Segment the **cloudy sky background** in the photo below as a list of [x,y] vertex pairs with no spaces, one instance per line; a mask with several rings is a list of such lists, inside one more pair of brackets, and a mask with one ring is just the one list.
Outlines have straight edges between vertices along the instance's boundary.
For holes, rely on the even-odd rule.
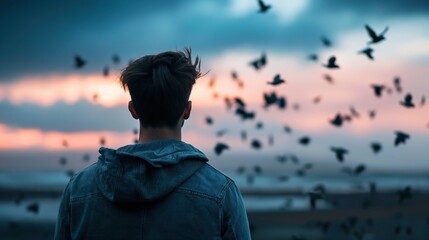
[[[335,172],[343,166],[355,166],[361,163],[367,164],[368,171],[396,172],[400,171],[429,172],[429,150],[427,146],[429,135],[429,106],[418,104],[422,96],[429,96],[429,1],[381,1],[295,0],[291,1],[267,0],[273,7],[267,14],[258,14],[257,0],[205,0],[165,1],[44,1],[36,4],[17,1],[6,1],[0,9],[0,63],[0,171],[80,169],[89,164],[81,160],[85,152],[91,155],[91,162],[96,161],[100,138],[105,137],[107,146],[114,148],[133,142],[132,130],[138,123],[130,117],[126,107],[129,97],[118,85],[118,76],[129,60],[148,54],[190,46],[203,59],[203,69],[210,72],[196,84],[192,95],[193,109],[191,119],[185,123],[184,140],[206,152],[214,165],[225,171],[234,171],[238,165],[262,165],[268,174],[275,174],[297,167],[290,165],[281,166],[274,158],[279,154],[294,153],[304,162],[312,162],[319,171]],[[242,97],[248,105],[248,109],[256,111],[256,120],[243,122],[225,107],[223,97]],[[364,28],[369,23],[377,33],[389,26],[385,41],[373,46],[375,62],[356,52],[366,47],[369,38]],[[275,108],[263,109],[263,93],[274,91],[287,97],[288,107],[283,111]],[[401,78],[404,91],[400,94],[394,92],[377,99],[370,88],[370,84],[385,84],[393,88],[393,79],[397,76]],[[338,112],[348,113],[350,106],[354,106],[362,116],[338,129],[327,122]],[[344,164],[339,164],[330,150],[330,146],[340,146],[350,149]],[[263,51],[267,54],[268,65],[259,72],[251,68],[249,62],[259,57]],[[395,130],[407,131],[412,137],[405,145],[393,146]],[[399,104],[407,92],[413,94],[418,107],[407,110]],[[213,148],[218,141],[228,143],[232,148],[219,157],[214,155]],[[340,66],[339,70],[327,70],[321,64],[334,54]],[[73,58],[78,53],[89,63],[82,69],[77,71],[73,66]],[[279,73],[287,83],[276,87],[265,84]],[[383,143],[383,151],[375,156],[368,145],[375,141]],[[232,80],[230,74],[233,69],[245,83],[241,90]],[[306,135],[312,138],[310,145],[306,147],[298,145],[297,139]],[[251,139],[259,139],[264,144],[261,150],[250,149]],[[321,35],[333,40],[333,46],[329,48],[322,46]],[[246,143],[240,140],[240,130],[247,130],[249,135]],[[319,55],[319,62],[308,61],[307,56],[314,53]],[[322,77],[330,73],[336,84],[329,84]],[[69,160],[66,166],[59,166],[58,159],[64,156]],[[107,78],[101,74],[105,65],[112,70]],[[122,61],[115,65],[110,58],[117,53]],[[215,118],[211,127],[205,124],[206,115]],[[376,110],[377,115],[372,121],[368,116],[368,110]],[[227,128],[227,134],[217,138],[215,132]],[[282,130],[286,124],[294,130],[288,135]],[[274,146],[268,146],[268,135],[274,135]],[[212,77],[216,80],[214,88],[209,88],[208,83]],[[255,129],[258,120],[264,123],[263,129]],[[316,105],[312,99],[321,96],[321,102]],[[68,141],[68,148],[62,145],[63,139]],[[293,104],[299,104],[299,110],[293,110]],[[98,93],[97,102],[92,98]]]

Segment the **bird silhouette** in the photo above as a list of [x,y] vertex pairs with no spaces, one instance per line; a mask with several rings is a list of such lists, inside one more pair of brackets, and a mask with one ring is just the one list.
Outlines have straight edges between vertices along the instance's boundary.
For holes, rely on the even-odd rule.
[[262,170],[261,166],[257,165],[255,165],[253,169],[256,174],[262,174]]
[[272,82],[266,82],[269,84],[274,86],[279,85],[283,83],[285,83],[285,81],[284,80],[280,78],[280,74],[276,74]]
[[86,60],[84,60],[81,56],[77,55],[75,55],[74,58],[74,65],[76,69],[80,69],[84,67],[86,64]]
[[318,61],[318,55],[316,54],[309,54],[307,57],[307,59],[315,62]]
[[216,155],[221,155],[223,152],[224,151],[228,149],[230,149],[228,145],[224,143],[217,143],[215,146],[214,151]]
[[246,141],[247,139],[247,132],[244,130],[243,129],[240,133],[241,139],[242,141]]
[[320,103],[322,97],[321,96],[317,96],[313,98],[313,103],[316,104]]
[[316,208],[316,204],[318,200],[323,199],[323,197],[322,193],[318,192],[308,192],[307,194],[309,197],[310,206],[312,210],[315,210]]
[[217,131],[216,134],[217,137],[221,137],[225,135],[228,131],[228,129],[221,129]]
[[368,34],[371,39],[372,40],[367,43],[370,44],[374,44],[379,42],[385,39],[384,35],[385,35],[388,30],[388,27],[387,27],[379,34],[376,33],[370,26],[366,24],[365,27],[366,30]]
[[207,116],[205,119],[206,124],[208,125],[212,125],[213,123],[213,119],[211,117]]
[[311,140],[311,138],[307,136],[304,136],[298,139],[298,143],[304,146],[306,146],[310,144]]
[[118,54],[114,54],[112,57],[112,62],[115,64],[119,64],[120,62],[120,58]]
[[105,137],[101,136],[103,137],[100,137],[99,144],[100,142],[100,146],[104,146],[106,144],[106,140]]
[[267,58],[265,53],[262,53],[261,57],[250,62],[250,64],[255,70],[259,70],[267,64]]
[[385,88],[385,86],[383,85],[376,84],[372,84],[371,87],[373,90],[376,97],[380,97],[382,96],[382,92]]
[[398,93],[401,93],[402,92],[401,79],[399,77],[395,77],[393,81],[394,83],[395,88]]
[[30,212],[34,213],[36,216],[39,212],[39,204],[38,202],[34,202],[30,204],[27,207],[27,211]]
[[262,129],[263,127],[263,122],[257,122],[255,126],[256,129]]
[[396,135],[394,142],[394,146],[397,146],[401,144],[405,144],[406,142],[410,137],[411,136],[407,133],[400,131],[395,131],[395,135]]
[[250,119],[250,120],[255,118],[255,114],[256,113],[247,111],[243,108],[237,108],[235,112],[236,114],[236,115],[240,116],[242,120],[245,120]]
[[413,102],[413,96],[409,93],[407,94],[406,94],[403,101],[400,101],[400,104],[403,106],[407,108],[414,108],[415,106]]
[[337,113],[335,117],[332,119],[328,121],[334,126],[337,127],[341,127],[343,123],[343,118],[340,113]]
[[334,82],[334,80],[331,75],[327,74],[324,74],[324,78],[328,83],[333,84]]
[[359,165],[355,167],[354,172],[355,175],[359,175],[363,173],[366,169],[366,166],[363,164],[359,164]]
[[286,125],[287,126],[283,126],[284,131],[289,134],[293,133],[292,132],[292,128],[291,127]]
[[83,157],[83,161],[85,162],[89,162],[90,158],[90,155],[88,154],[84,154]]
[[243,166],[241,166],[236,169],[237,174],[241,174],[245,172],[246,168]]
[[420,103],[420,107],[423,107],[425,105],[426,99],[424,95],[421,97]]
[[376,111],[374,110],[370,110],[369,109],[368,114],[370,118],[370,119],[374,119],[376,115]]
[[348,154],[349,152],[348,150],[342,147],[330,147],[331,151],[335,153],[336,157],[339,162],[343,162],[344,160],[344,155]]
[[412,192],[411,186],[406,186],[404,189],[400,190],[397,192],[398,198],[399,203],[402,204],[404,200],[412,198],[412,194],[411,190]]
[[350,106],[349,110],[350,110],[351,115],[356,118],[359,118],[360,116],[360,115],[357,111],[353,106]]
[[335,69],[340,68],[338,64],[337,66],[336,59],[336,57],[335,56],[331,56],[328,60],[328,63],[323,65],[325,67],[329,69]]
[[261,149],[262,147],[262,145],[260,141],[256,139],[253,139],[251,142],[251,148],[257,150]]
[[104,77],[108,77],[109,75],[109,67],[105,66],[103,69],[103,75]]
[[380,143],[376,142],[372,142],[370,145],[373,152],[375,154],[379,153],[382,149],[382,145]]
[[234,97],[234,102],[239,106],[237,107],[244,108],[246,107],[246,105],[245,103],[241,98],[237,97],[235,99]]
[[61,157],[59,160],[60,165],[64,166],[65,165],[67,164],[67,158],[65,157]]
[[258,0],[259,9],[259,13],[266,13],[271,7],[271,5],[269,5],[265,4],[262,0]]
[[360,54],[365,54],[370,60],[374,60],[373,56],[372,54],[374,50],[372,48],[368,47],[369,48],[366,48],[358,52]]
[[327,38],[328,37],[322,36],[321,39],[322,42],[325,47],[331,47],[332,45],[332,41]]

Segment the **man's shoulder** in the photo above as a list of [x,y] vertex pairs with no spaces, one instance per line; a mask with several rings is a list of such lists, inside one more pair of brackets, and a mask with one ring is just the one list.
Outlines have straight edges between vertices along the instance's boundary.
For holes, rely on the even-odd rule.
[[235,184],[233,180],[224,174],[207,163],[206,163],[201,168],[177,189],[180,191],[187,191],[190,193],[199,194],[204,197],[210,198],[220,203],[224,197],[225,192],[231,185]]
[[70,180],[69,184],[71,196],[73,198],[77,198],[91,195],[99,193],[96,182],[97,170],[97,165],[98,164],[94,163],[80,171],[75,174]]

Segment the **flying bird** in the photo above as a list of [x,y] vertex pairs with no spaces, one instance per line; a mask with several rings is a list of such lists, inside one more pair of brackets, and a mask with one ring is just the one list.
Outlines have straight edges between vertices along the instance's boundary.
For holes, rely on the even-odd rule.
[[398,93],[401,93],[402,92],[401,79],[399,77],[395,77],[393,81],[394,83],[395,88]]
[[355,167],[354,172],[355,175],[359,175],[365,171],[366,170],[366,166],[363,164],[359,164],[359,165]]
[[266,65],[267,61],[266,54],[264,53],[262,53],[261,57],[250,62],[250,64],[255,70],[259,70]]
[[411,190],[412,192],[411,186],[406,186],[404,189],[400,190],[397,192],[399,203],[402,204],[404,200],[412,198],[412,194]]
[[421,97],[420,103],[420,107],[423,107],[425,105],[426,99],[424,95]]
[[258,150],[262,148],[262,145],[260,141],[256,139],[253,139],[251,142],[251,147],[254,149]]
[[224,150],[230,149],[228,145],[224,143],[217,143],[215,146],[214,151],[216,155],[221,155]]
[[106,140],[105,137],[100,137],[100,138],[99,142],[101,146],[104,146],[106,144]]
[[313,98],[313,102],[314,104],[318,104],[321,100],[321,96],[315,96],[317,97]]
[[334,126],[337,127],[341,127],[343,123],[343,118],[340,113],[336,113],[338,114],[332,119],[328,121]]
[[269,84],[275,86],[281,84],[286,82],[284,80],[280,78],[280,74],[276,74],[272,82],[266,82]]
[[324,78],[328,83],[333,84],[334,83],[334,79],[332,78],[333,77],[328,74],[324,74]]
[[292,132],[292,128],[291,127],[286,125],[286,126],[283,127],[283,128],[286,133],[291,134]]
[[90,155],[88,154],[84,154],[83,157],[83,161],[85,162],[89,162],[90,158]]
[[86,64],[86,60],[84,60],[81,56],[77,55],[75,55],[74,58],[74,65],[76,69],[80,69],[84,67]]
[[405,144],[406,142],[410,137],[411,136],[407,133],[400,131],[395,131],[395,135],[396,135],[394,142],[394,146],[397,146],[401,144]]
[[235,99],[234,97],[234,102],[239,106],[237,107],[244,108],[245,108],[246,105],[242,99],[238,97],[236,97]]
[[318,61],[318,55],[316,54],[309,54],[307,57],[307,59],[315,62]]
[[348,154],[350,152],[346,149],[341,147],[330,147],[331,151],[335,153],[336,157],[339,162],[343,162],[344,160],[344,155]]
[[322,42],[325,47],[329,47],[332,46],[332,41],[327,38],[328,37],[322,36],[321,39]]
[[358,118],[360,117],[360,115],[357,111],[353,106],[350,106],[350,112],[353,117]]
[[241,139],[242,141],[246,141],[247,139],[247,132],[244,130],[243,129],[240,133]]
[[242,120],[253,119],[254,119],[255,115],[255,112],[251,112],[247,111],[243,108],[237,108],[235,112],[238,116],[240,116]]
[[205,119],[206,124],[208,125],[212,125],[213,123],[213,119],[211,117],[207,116]]
[[221,129],[217,131],[216,134],[217,137],[221,137],[227,133],[229,131],[226,129]]
[[307,136],[303,136],[305,137],[300,137],[302,138],[298,139],[298,143],[304,146],[306,146],[310,144],[311,140],[311,138]]
[[370,119],[374,119],[376,115],[376,111],[374,110],[369,110],[368,114],[370,118]]
[[31,212],[37,215],[39,212],[39,203],[35,202],[32,203],[27,206],[27,211],[30,212]]
[[318,192],[308,192],[307,195],[309,196],[310,206],[312,210],[315,210],[316,208],[316,204],[318,200],[323,199],[323,197],[322,193]]
[[114,54],[112,57],[112,62],[115,64],[119,64],[120,62],[120,58],[118,54]]
[[109,67],[105,66],[103,69],[103,75],[104,77],[108,77],[109,75]]
[[388,29],[387,25],[386,28],[379,34],[376,33],[369,25],[365,25],[365,29],[366,29],[368,34],[371,39],[371,41],[367,43],[370,44],[374,44],[379,42],[385,39],[384,35],[385,35],[388,30]]
[[413,97],[409,92],[404,98],[404,100],[400,102],[401,105],[407,108],[414,108],[415,106],[413,102]]
[[67,158],[65,157],[61,157],[59,160],[60,165],[64,166],[64,164],[65,166],[67,162]]
[[261,0],[258,0],[259,9],[259,13],[266,13],[271,7],[271,5],[268,5]]
[[360,54],[365,54],[370,60],[374,60],[373,56],[372,54],[374,50],[372,48],[368,47],[369,48],[366,48],[358,52]]
[[379,153],[382,149],[382,145],[380,143],[376,142],[372,142],[370,145],[373,152],[375,154]]
[[372,84],[371,87],[373,90],[376,97],[380,97],[382,96],[382,92],[385,88],[385,86],[383,85],[376,84]]
[[340,68],[338,64],[337,66],[336,59],[336,57],[335,56],[331,56],[328,60],[328,63],[323,65],[325,67],[329,69],[335,69]]

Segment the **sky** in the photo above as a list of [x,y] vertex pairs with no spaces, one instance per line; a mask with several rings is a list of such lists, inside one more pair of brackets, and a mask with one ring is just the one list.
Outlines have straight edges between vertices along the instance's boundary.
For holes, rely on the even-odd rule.
[[[190,120],[185,123],[183,139],[205,152],[210,159],[210,163],[224,171],[234,171],[239,165],[246,165],[250,169],[257,164],[264,167],[264,174],[277,174],[297,167],[290,165],[281,165],[275,160],[277,155],[296,154],[302,161],[314,163],[320,171],[333,172],[345,166],[353,167],[359,164],[367,164],[369,172],[429,172],[429,150],[426,146],[429,135],[429,104],[420,104],[422,98],[429,98],[429,2],[396,0],[388,1],[290,0],[265,0],[273,7],[264,14],[258,13],[257,0],[113,1],[47,1],[35,3],[24,3],[20,1],[5,1],[0,9],[0,115],[0,171],[78,170],[89,164],[81,160],[84,154],[90,154],[90,163],[96,161],[101,138],[105,138],[107,147],[116,148],[133,142],[133,129],[139,126],[126,109],[129,97],[118,82],[121,71],[131,60],[149,54],[192,47],[193,52],[202,58],[202,68],[207,74],[196,82],[192,94],[193,108]],[[233,110],[226,110],[224,97],[240,97],[246,102],[248,110],[257,112],[255,120],[241,121]],[[386,40],[371,46],[374,50],[374,61],[357,52],[366,47],[370,39],[364,25],[369,24],[378,34],[387,26]],[[287,98],[287,108],[283,111],[275,107],[263,108],[263,93],[274,92]],[[361,115],[338,129],[328,122],[338,113],[348,114],[352,105]],[[332,146],[348,148],[349,152],[344,163],[339,163],[330,149]],[[263,53],[267,55],[267,66],[257,71],[248,64]],[[381,98],[375,97],[370,84],[382,84],[392,89],[391,93],[384,92]],[[404,145],[394,146],[395,131],[407,132],[411,137]],[[407,93],[413,94],[416,107],[411,109],[399,105]],[[217,142],[227,143],[231,147],[220,156],[214,154],[213,149]],[[336,56],[340,69],[328,69],[323,66],[331,56]],[[88,62],[82,69],[74,69],[73,57],[79,55]],[[277,86],[267,85],[277,73],[287,82]],[[370,148],[370,142],[380,142],[384,148],[375,155]],[[231,77],[232,70],[236,72],[245,85],[240,89]],[[252,138],[262,141],[262,149],[257,150],[249,148]],[[403,90],[399,93],[395,91],[392,80],[400,77]],[[311,136],[311,144],[302,146],[296,142],[302,136]],[[332,47],[323,46],[321,36],[332,40]],[[62,157],[68,158],[67,166],[60,166],[57,160]],[[248,131],[248,138],[245,142],[239,138],[242,130]],[[319,58],[316,62],[308,60],[308,54],[317,54]],[[332,85],[323,79],[327,73],[335,80]],[[206,116],[214,118],[214,124],[210,126],[205,123]],[[226,129],[226,135],[217,138],[216,131]],[[108,67],[111,73],[106,78],[102,73],[104,67]],[[116,65],[111,59],[116,53],[121,59]],[[268,136],[274,136],[274,145],[268,145]],[[372,110],[377,113],[372,120],[367,113]],[[284,131],[284,125],[294,130],[289,134]],[[255,129],[258,122],[264,123],[263,129]],[[215,81],[214,87],[209,87],[210,79]],[[321,99],[317,105],[313,101],[317,96]]]

